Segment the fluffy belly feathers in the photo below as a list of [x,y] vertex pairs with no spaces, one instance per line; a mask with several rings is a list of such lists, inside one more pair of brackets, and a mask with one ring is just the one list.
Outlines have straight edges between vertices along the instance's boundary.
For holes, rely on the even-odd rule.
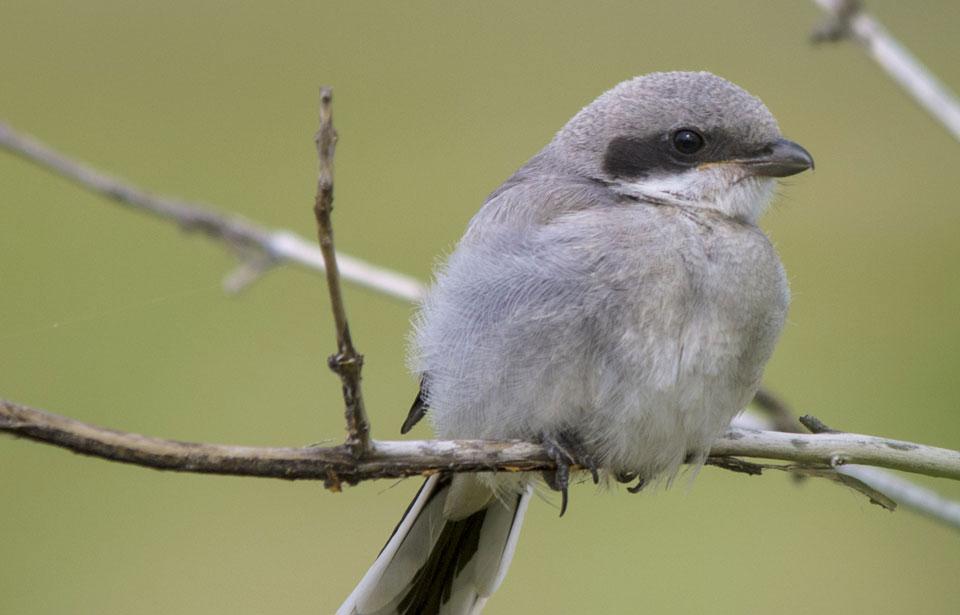
[[[683,255],[644,253],[643,242],[648,223],[630,218],[615,225],[616,235],[581,228],[563,230],[569,261],[538,269],[536,246],[516,254],[490,249],[483,267],[476,251],[470,255],[473,271],[461,271],[456,253],[426,305],[416,340],[417,368],[426,377],[432,419],[440,437],[531,438],[560,433],[582,434],[582,444],[612,472],[637,472],[646,477],[674,474],[687,457],[704,458],[710,445],[753,395],[784,320],[788,298],[782,267],[767,239],[753,228],[710,226],[675,215],[665,227],[678,235],[672,243],[684,246]],[[605,243],[603,260],[590,260],[598,241],[617,243],[619,251]],[[568,272],[567,276],[543,277],[546,270]],[[659,234],[666,225],[657,220]]]

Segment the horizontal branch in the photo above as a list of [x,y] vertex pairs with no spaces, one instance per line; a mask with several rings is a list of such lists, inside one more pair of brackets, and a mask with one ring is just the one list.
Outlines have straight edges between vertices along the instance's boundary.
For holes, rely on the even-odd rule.
[[[313,243],[290,231],[268,229],[236,216],[224,215],[207,206],[174,198],[153,195],[131,184],[110,176],[61,154],[31,136],[19,133],[0,121],[0,146],[48,171],[70,180],[82,187],[128,207],[175,223],[185,230],[201,232],[209,238],[223,242],[239,254],[243,262],[239,271],[228,277],[226,284],[228,290],[237,291],[276,264],[291,263],[313,270],[324,271],[324,260],[320,249]],[[409,276],[376,266],[351,256],[338,254],[340,273],[344,279],[393,297],[411,301],[419,300],[423,292],[422,283]]]
[[183,472],[290,479],[322,479],[330,486],[379,478],[395,478],[441,471],[470,472],[488,470],[519,471],[552,468],[553,463],[540,446],[524,442],[444,441],[377,442],[362,459],[355,458],[348,446],[287,448],[239,446],[175,441],[104,428],[5,400],[0,400],[0,431],[70,450],[77,453],[151,468]]
[[[429,474],[434,472],[533,471],[555,469],[554,463],[540,445],[521,441],[484,441],[480,440],[440,441],[374,441],[368,454],[358,461],[347,446],[290,448],[241,446],[180,442],[107,429],[0,399],[0,431],[71,450],[81,454],[158,469],[186,472],[291,479],[323,479],[328,487],[338,489],[342,481],[351,484],[366,480]],[[773,459],[826,470],[847,464],[869,465],[960,480],[960,452],[878,437],[847,433],[799,434],[731,428],[713,445],[711,457],[747,457]],[[721,468],[732,465],[720,462]]]
[[867,465],[931,476],[960,480],[960,451],[951,450],[881,437],[844,432],[838,433],[803,434],[730,428],[711,448],[711,455],[752,457],[783,460],[798,463],[824,465],[836,468],[847,465]]

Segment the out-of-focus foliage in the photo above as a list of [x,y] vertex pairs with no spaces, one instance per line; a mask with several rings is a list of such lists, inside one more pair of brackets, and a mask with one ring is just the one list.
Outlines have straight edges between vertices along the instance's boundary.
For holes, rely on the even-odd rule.
[[[853,45],[811,49],[805,37],[820,15],[810,2],[697,2],[407,3],[63,2],[7,0],[0,9],[0,117],[67,152],[153,190],[205,201],[271,225],[311,235],[317,85],[332,83],[341,142],[337,162],[337,241],[342,250],[426,279],[488,192],[541,147],[571,115],[605,89],[631,75],[663,69],[708,69],[739,83],[768,102],[788,136],[814,152],[818,170],[789,180],[764,222],[786,262],[795,294],[789,324],[768,373],[768,385],[835,427],[960,448],[957,374],[960,369],[960,174],[960,146],[916,107]],[[224,297],[218,283],[233,262],[218,246],[106,203],[5,154],[0,159],[0,395],[115,428],[187,440],[295,445],[343,437],[338,382],[323,366],[334,340],[321,277],[291,269],[275,272],[238,297]],[[0,436],[0,613],[330,613],[369,565],[418,483],[369,483],[336,496],[313,484],[166,474],[89,459]],[[780,475],[747,478],[705,468],[693,485],[637,496],[574,488],[570,512],[560,521],[554,501],[534,503],[513,569],[488,613],[663,613],[960,612],[960,535],[908,512],[886,513],[854,494],[814,480],[800,486]],[[356,342],[367,357],[365,388],[376,437],[394,437],[416,387],[404,370],[404,342],[412,307],[353,287],[346,293]],[[876,0],[868,6],[947,82],[960,89],[960,4],[947,0],[916,5]],[[928,481],[958,498],[960,487]]]

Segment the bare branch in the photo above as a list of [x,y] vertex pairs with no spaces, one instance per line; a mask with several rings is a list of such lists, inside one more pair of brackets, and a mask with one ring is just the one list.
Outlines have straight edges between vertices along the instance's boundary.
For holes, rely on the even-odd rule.
[[369,423],[364,406],[360,382],[363,358],[356,350],[352,341],[341,289],[339,271],[335,251],[331,215],[333,207],[334,189],[333,179],[334,157],[338,135],[333,125],[332,108],[332,89],[324,86],[320,91],[319,129],[315,137],[319,161],[318,183],[314,206],[319,245],[324,259],[328,290],[335,324],[338,352],[328,359],[328,366],[341,378],[348,434],[347,445],[359,459],[370,448]]
[[[889,472],[874,468],[851,465],[835,469],[840,481],[865,493],[874,501],[882,504],[870,491],[883,497],[902,503],[906,506],[929,517],[943,521],[960,529],[960,503],[949,500],[940,496],[936,492],[899,477]],[[810,415],[804,415],[798,419],[811,433],[818,434],[828,433],[835,434],[843,432],[831,428],[818,418]]]
[[0,431],[64,448],[81,454],[158,469],[183,472],[276,478],[324,480],[327,487],[338,490],[341,481],[351,484],[375,478],[395,478],[441,471],[465,472],[480,471],[529,471],[552,467],[552,462],[540,446],[522,442],[449,441],[393,442],[376,442],[362,459],[356,459],[348,446],[287,448],[237,446],[174,441],[108,429],[0,399]]
[[[187,231],[198,231],[211,239],[222,241],[240,255],[242,260],[251,260],[255,263],[265,258],[280,263],[291,263],[313,270],[323,271],[324,265],[323,257],[316,245],[289,231],[274,231],[252,223],[239,217],[224,215],[207,206],[177,199],[153,195],[133,185],[107,175],[52,149],[30,136],[19,133],[0,121],[0,147],[85,188],[134,210],[148,213],[165,220],[174,222]],[[423,285],[415,279],[397,272],[379,267],[350,256],[339,254],[340,272],[345,279],[392,297],[414,302],[422,295]]]
[[[834,472],[856,480],[860,484],[842,483],[868,495],[873,501],[885,499],[930,518],[960,529],[960,503],[941,496],[937,492],[898,475],[891,471],[873,467],[853,465],[847,465],[833,468]],[[739,415],[731,425],[742,429],[765,430],[773,428],[773,422],[768,418],[750,412]],[[802,418],[813,426],[812,432],[817,434],[820,427],[830,430],[818,420],[810,421],[811,417]],[[797,479],[808,478],[810,472],[794,471],[790,474]],[[761,466],[761,469],[781,469],[789,471],[790,468],[783,466]],[[869,494],[868,490],[880,494],[882,499]]]
[[956,139],[960,140],[960,102],[955,94],[901,44],[873,17],[861,10],[861,3],[857,0],[814,0],[817,5],[829,14],[829,20],[813,32],[813,41],[833,41],[851,37],[863,47],[871,58],[922,107],[951,132]]
[[[519,441],[374,441],[365,457],[356,459],[349,447],[267,448],[178,442],[106,429],[0,399],[0,431],[68,449],[78,453],[152,468],[186,472],[296,479],[323,479],[329,488],[338,488],[341,481],[351,484],[365,480],[427,474],[435,472],[538,471],[555,469],[554,463],[540,445]],[[717,462],[716,458],[747,457],[782,460],[795,464],[777,469],[821,474],[841,466],[856,463],[960,480],[960,452],[860,434],[796,434],[731,428],[711,447],[712,464],[741,471],[746,467],[771,467],[734,461]]]
[[956,451],[880,437],[848,433],[798,434],[770,431],[760,431],[731,428],[716,442],[711,450],[711,455],[754,457],[785,460],[797,463],[818,464],[835,468],[851,464],[867,465],[944,478],[960,479],[960,451]]

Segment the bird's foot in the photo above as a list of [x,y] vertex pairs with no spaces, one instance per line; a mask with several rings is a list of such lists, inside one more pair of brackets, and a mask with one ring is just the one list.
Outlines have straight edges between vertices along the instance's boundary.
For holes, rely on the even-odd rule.
[[543,472],[543,478],[550,488],[561,493],[561,505],[560,516],[562,517],[566,511],[568,503],[568,492],[571,467],[578,467],[590,471],[594,484],[599,482],[599,467],[595,459],[588,453],[579,438],[566,432],[555,435],[543,435],[541,440],[548,454],[558,466],[556,470]]

